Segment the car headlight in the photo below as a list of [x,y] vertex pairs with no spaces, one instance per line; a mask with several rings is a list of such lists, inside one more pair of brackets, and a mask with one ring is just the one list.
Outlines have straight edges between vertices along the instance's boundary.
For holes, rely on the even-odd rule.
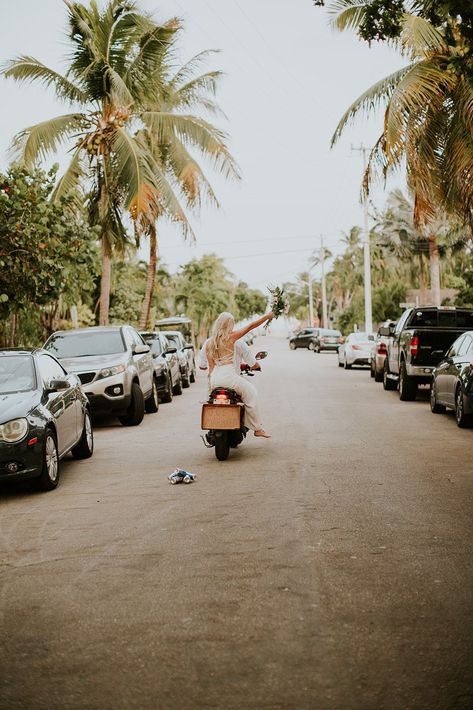
[[19,441],[24,438],[28,430],[28,423],[26,418],[18,418],[0,425],[0,440],[9,443],[14,443]]
[[101,379],[110,377],[116,375],[125,371],[126,367],[122,364],[115,366],[111,367],[100,370],[98,374],[97,379]]

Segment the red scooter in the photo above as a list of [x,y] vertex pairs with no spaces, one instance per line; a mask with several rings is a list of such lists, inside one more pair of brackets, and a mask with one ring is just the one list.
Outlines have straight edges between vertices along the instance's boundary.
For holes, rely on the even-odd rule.
[[[233,390],[221,387],[217,387],[211,391],[208,402],[202,405],[201,429],[207,430],[207,434],[202,438],[207,448],[215,448],[215,454],[218,460],[222,461],[227,459],[231,448],[236,448],[245,438],[248,430],[244,425],[244,405],[239,394]],[[253,376],[254,372],[249,365],[242,363],[240,369],[242,376]],[[268,353],[264,351],[259,351],[254,358],[258,361],[267,357]]]

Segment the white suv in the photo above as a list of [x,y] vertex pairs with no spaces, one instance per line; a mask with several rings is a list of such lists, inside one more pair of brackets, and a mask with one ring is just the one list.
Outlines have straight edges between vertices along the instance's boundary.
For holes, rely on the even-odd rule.
[[158,411],[159,403],[157,385],[150,349],[136,330],[130,326],[106,326],[54,332],[43,347],[56,356],[66,369],[79,377],[84,391],[90,401],[92,413],[117,415],[123,425],[131,426],[140,424],[146,412],[153,413]]

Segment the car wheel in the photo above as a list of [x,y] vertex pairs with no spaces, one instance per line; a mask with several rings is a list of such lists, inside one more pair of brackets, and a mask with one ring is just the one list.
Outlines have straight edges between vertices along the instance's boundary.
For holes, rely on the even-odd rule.
[[319,345],[316,345],[314,348],[314,352],[318,354],[322,353],[321,352],[321,349]]
[[296,348],[296,346],[294,342],[290,341],[289,343],[289,347],[291,350],[295,350]]
[[315,345],[314,341],[310,341],[308,345],[308,349],[314,351],[315,349]]
[[195,364],[194,364],[190,374],[190,381],[191,383],[195,383],[196,381],[196,373]]
[[345,355],[344,364],[344,369],[346,369],[347,370],[352,368],[352,365],[348,363],[346,356]]
[[40,476],[34,480],[34,485],[38,490],[47,491],[54,490],[57,486],[59,482],[59,458],[56,438],[54,432],[50,429],[46,429],[42,457],[42,467]]
[[446,407],[438,403],[437,400],[435,381],[434,379],[431,384],[430,397],[430,404],[431,412],[440,414],[446,412]]
[[338,367],[340,368],[344,367],[344,363],[340,361],[340,358],[338,361]]
[[153,377],[152,384],[152,391],[151,395],[145,402],[145,409],[146,413],[154,413],[158,412],[159,408],[159,397],[156,379],[157,378]]
[[399,397],[401,401],[413,401],[416,399],[418,390],[418,384],[416,380],[408,375],[405,360],[401,364],[400,372],[399,387]]
[[137,383],[132,383],[131,402],[126,415],[119,416],[119,421],[125,426],[137,426],[142,422],[145,412],[145,403],[143,393],[140,387]]
[[182,381],[182,376],[180,372],[179,374],[179,378],[176,384],[174,385],[173,390],[173,394],[177,396],[182,394],[183,390]]
[[383,389],[387,391],[394,391],[397,387],[397,382],[387,376],[391,373],[389,373],[389,368],[388,363],[386,358],[383,373]]
[[163,396],[163,402],[168,403],[172,402],[173,396],[173,389],[171,375],[169,372],[168,375],[166,379],[166,383],[165,390]]
[[84,415],[84,423],[81,438],[76,446],[72,449],[71,453],[75,459],[86,459],[92,457],[94,446],[94,442],[92,424],[90,414],[87,410]]
[[464,399],[462,390],[460,385],[457,389],[455,397],[455,413],[457,425],[461,428],[465,428],[471,426],[472,419],[471,415],[465,414],[464,407]]
[[189,388],[190,386],[190,377],[188,369],[186,369],[185,373],[182,377],[182,384],[183,388]]
[[375,377],[375,367],[372,360],[370,362],[370,377],[374,379]]
[[375,364],[374,376],[375,382],[379,383],[382,382],[383,382],[383,371],[378,370]]

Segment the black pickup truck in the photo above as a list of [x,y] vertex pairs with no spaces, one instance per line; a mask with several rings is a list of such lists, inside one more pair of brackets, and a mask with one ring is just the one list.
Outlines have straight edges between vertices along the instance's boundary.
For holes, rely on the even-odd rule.
[[380,334],[388,336],[387,351],[384,368],[383,387],[387,390],[395,390],[399,384],[399,396],[402,401],[411,401],[416,399],[419,384],[430,384],[432,372],[456,338],[465,331],[473,330],[473,309],[439,307],[418,307],[406,309],[395,326],[380,328]]

